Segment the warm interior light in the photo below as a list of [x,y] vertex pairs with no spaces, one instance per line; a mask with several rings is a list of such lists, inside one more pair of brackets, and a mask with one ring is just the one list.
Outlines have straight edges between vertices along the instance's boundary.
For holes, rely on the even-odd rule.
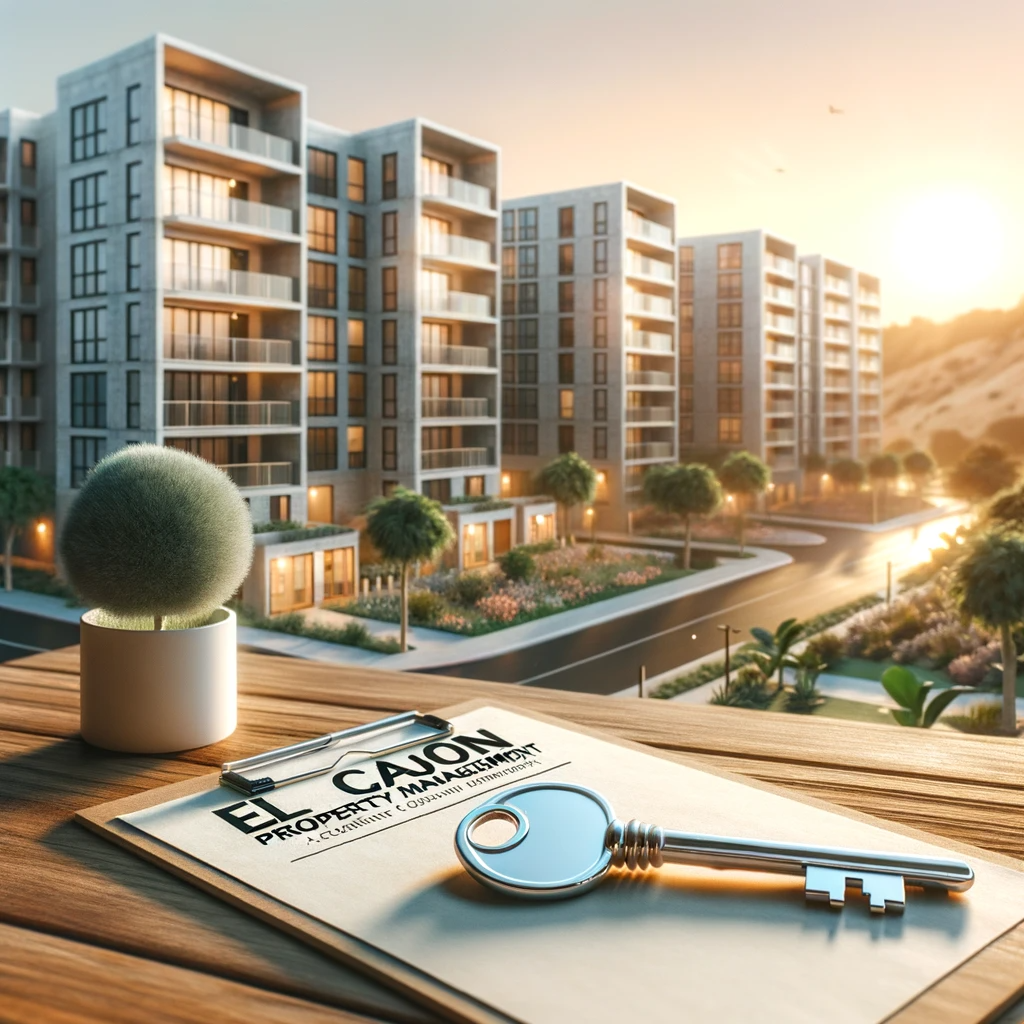
[[280,557],[276,560],[277,568],[282,571],[286,568],[287,564],[287,559],[284,557]]
[[232,178],[230,179],[229,180],[229,188],[235,188],[237,184],[236,179]]
[[606,478],[604,472],[598,472],[597,479],[598,483],[604,483]]
[[544,521],[544,516],[541,514],[537,514],[535,517],[535,521],[537,525],[542,525]]
[[475,524],[468,524],[467,529],[467,534],[472,537],[475,533]]
[[233,321],[237,321],[238,319],[238,313],[236,312],[232,312],[231,316],[231,320]]
[[830,477],[831,476],[827,473],[826,473],[822,475],[822,480],[825,482],[829,481]]
[[318,493],[316,488],[311,488],[309,493],[311,498],[316,498]]
[[507,486],[510,482],[510,474],[502,474],[502,483]]
[[586,515],[589,516],[593,516],[594,514],[594,509],[592,508],[587,508],[586,511]]
[[47,531],[47,524],[44,522],[40,522],[37,526],[37,531],[40,535],[44,535]]

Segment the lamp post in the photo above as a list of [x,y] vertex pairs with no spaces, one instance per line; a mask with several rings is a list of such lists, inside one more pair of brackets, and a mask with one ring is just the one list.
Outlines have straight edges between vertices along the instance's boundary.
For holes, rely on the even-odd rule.
[[730,640],[732,635],[738,634],[742,631],[727,625],[718,625],[717,629],[723,633],[724,641],[725,683],[724,693],[728,694],[730,683]]

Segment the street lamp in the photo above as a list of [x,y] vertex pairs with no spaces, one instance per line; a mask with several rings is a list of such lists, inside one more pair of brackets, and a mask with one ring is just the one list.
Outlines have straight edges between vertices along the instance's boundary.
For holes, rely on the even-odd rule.
[[730,683],[730,639],[732,635],[737,635],[742,631],[727,625],[718,625],[717,629],[723,633],[724,641],[725,683],[724,694],[728,694]]

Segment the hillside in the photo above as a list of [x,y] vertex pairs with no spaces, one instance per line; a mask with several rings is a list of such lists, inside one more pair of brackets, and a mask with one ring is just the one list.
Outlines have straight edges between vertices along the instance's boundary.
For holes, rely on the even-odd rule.
[[917,318],[908,325],[887,328],[884,337],[884,428],[886,445],[904,441],[931,448],[942,463],[956,459],[970,440],[995,440],[1016,451],[1024,453],[1024,302],[1007,311],[974,311],[941,325]]

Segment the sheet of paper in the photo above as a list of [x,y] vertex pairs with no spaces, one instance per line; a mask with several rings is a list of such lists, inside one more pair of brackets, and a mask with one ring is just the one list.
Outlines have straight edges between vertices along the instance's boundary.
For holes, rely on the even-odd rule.
[[388,756],[383,762],[346,763],[344,771],[246,800],[222,788],[124,816],[132,826],[313,917],[371,944],[514,1018],[539,1024],[615,1024],[660,1009],[681,1021],[861,1024],[885,1018],[1024,918],[1024,873],[980,860],[971,862],[978,878],[969,893],[952,896],[909,888],[905,915],[872,917],[864,900],[852,892],[842,912],[804,902],[801,878],[666,865],[638,876],[616,871],[592,893],[560,902],[524,902],[493,894],[468,877],[455,856],[452,837],[465,812],[501,789],[537,778],[583,783],[605,795],[618,815],[690,831],[941,856],[942,849],[790,799],[500,709],[482,708],[455,719],[455,739]]

